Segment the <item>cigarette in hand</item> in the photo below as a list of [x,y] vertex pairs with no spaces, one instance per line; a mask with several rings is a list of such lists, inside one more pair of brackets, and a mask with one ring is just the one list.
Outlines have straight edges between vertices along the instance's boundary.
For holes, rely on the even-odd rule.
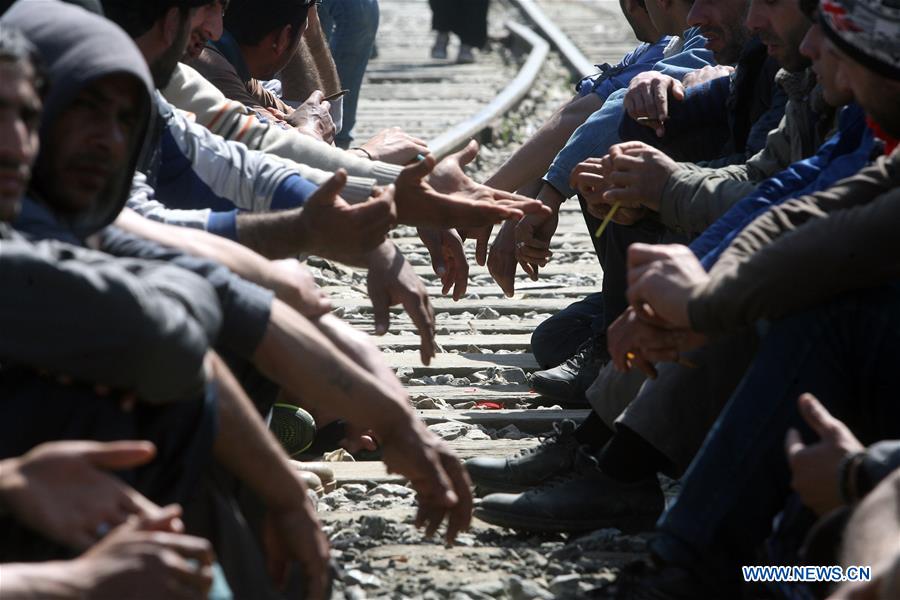
[[617,200],[612,206],[610,210],[605,217],[596,231],[594,235],[595,238],[598,239],[602,236],[605,230],[608,226],[617,211],[621,207],[621,202]]

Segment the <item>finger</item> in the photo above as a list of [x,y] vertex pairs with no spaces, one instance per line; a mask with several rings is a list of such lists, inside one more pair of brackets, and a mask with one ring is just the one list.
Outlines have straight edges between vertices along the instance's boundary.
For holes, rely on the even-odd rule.
[[210,543],[206,539],[188,535],[157,531],[142,534],[150,543],[167,548],[185,559],[194,560],[203,565],[211,566],[215,560],[214,554]]
[[321,90],[314,90],[304,103],[317,104],[321,103],[325,96]]
[[642,205],[643,196],[636,188],[628,186],[629,187],[618,187],[612,188],[604,192],[602,198],[602,202],[611,206],[617,203],[623,208],[640,208]]
[[679,101],[683,101],[685,97],[685,88],[683,84],[677,80],[673,80],[671,86],[671,91],[673,98]]
[[390,298],[387,291],[384,287],[374,290],[370,290],[369,294],[373,309],[373,314],[375,325],[375,335],[382,336],[388,332],[390,324]]
[[545,267],[547,263],[553,255],[551,251],[536,249],[526,245],[520,248],[516,256],[521,260],[526,260]]
[[583,193],[588,193],[605,188],[607,184],[607,181],[605,177],[594,173],[583,172],[574,176],[570,183],[572,187],[577,189]]
[[460,532],[468,529],[471,523],[473,500],[471,490],[472,486],[469,476],[457,457],[450,454],[442,455],[442,462],[445,470],[453,486],[454,491],[457,497],[457,505],[450,511],[446,539],[448,543],[452,543]]
[[627,265],[629,269],[637,267],[647,263],[670,258],[670,254],[666,251],[672,249],[672,246],[638,243],[634,243],[629,246],[628,250]]
[[434,342],[434,323],[433,312],[430,302],[426,296],[410,295],[412,296],[404,299],[404,307],[415,325],[420,337],[420,356],[423,364],[428,365],[435,353]]
[[411,177],[418,181],[420,181],[429,175],[435,167],[436,163],[435,159],[432,154],[427,154],[422,160],[405,169]]
[[461,242],[455,243],[448,249],[448,261],[453,264],[453,284],[454,290],[453,297],[454,301],[458,301],[466,294],[468,281],[469,267],[464,248]]
[[206,594],[211,586],[213,578],[211,566],[204,564],[194,565],[178,554],[174,552],[164,552],[163,559],[170,573],[181,583],[195,592],[200,592]]
[[489,226],[482,229],[476,237],[476,251],[475,255],[477,264],[484,267],[487,261],[489,239],[493,228]]
[[786,456],[789,462],[792,462],[799,452],[803,450],[805,447],[799,432],[794,428],[790,428],[787,432],[785,438],[785,450]]
[[662,122],[667,118],[668,104],[667,106],[668,94],[668,86],[662,84],[658,81],[654,81],[653,92],[652,91],[653,97],[654,111],[650,116],[655,120]]
[[654,365],[639,354],[635,354],[634,357],[630,361],[632,366],[637,368],[644,373],[651,379],[655,379],[658,377],[658,373]]
[[518,264],[522,267],[523,271],[532,279],[535,280],[537,276],[537,272],[532,264],[522,260],[518,260]]
[[153,531],[172,532],[173,528],[171,524],[182,516],[182,510],[179,505],[173,504],[155,510],[146,515],[142,516],[135,520],[135,526],[138,530],[145,531]]
[[99,468],[111,470],[121,470],[131,468],[148,463],[156,454],[156,448],[153,443],[146,441],[121,441],[108,443],[92,442],[82,442],[80,454],[89,462]]
[[811,394],[806,393],[801,395],[798,401],[800,412],[806,422],[822,440],[833,439],[839,435],[844,427],[843,423],[833,417],[827,409]]

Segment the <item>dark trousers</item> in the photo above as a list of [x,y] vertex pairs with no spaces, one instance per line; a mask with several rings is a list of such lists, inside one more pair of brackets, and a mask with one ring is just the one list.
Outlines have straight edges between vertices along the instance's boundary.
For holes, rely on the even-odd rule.
[[[90,386],[63,385],[28,371],[0,371],[0,458],[19,456],[36,446],[48,441],[71,440],[115,441],[120,440],[149,440],[157,446],[157,457],[144,467],[117,473],[127,483],[159,505],[185,502],[194,492],[194,485],[210,462],[215,430],[215,396],[211,389],[205,397],[161,406],[138,405],[132,412],[123,411],[116,396],[98,396]],[[19,526],[11,518],[0,519],[0,561],[49,560],[69,557],[68,551]]]
[[433,15],[432,28],[439,32],[452,32],[460,38],[462,44],[479,48],[484,47],[487,41],[487,20],[489,4],[489,0],[429,0]]
[[662,535],[658,546],[665,558],[692,557],[692,567],[712,577],[716,584],[726,588],[741,585],[740,566],[754,564],[754,550],[771,532],[773,518],[781,511],[790,495],[790,473],[784,452],[784,438],[789,427],[799,429],[807,445],[818,439],[797,412],[797,398],[806,391],[816,395],[835,417],[845,422],[864,444],[900,437],[900,405],[897,401],[896,371],[900,360],[900,286],[895,285],[844,296],[815,309],[771,323],[764,335],[757,357],[715,424],[686,475],[677,501],[662,517],[659,524]]
[[608,326],[626,310],[627,271],[626,264],[628,247],[633,243],[661,243],[669,241],[679,241],[661,223],[648,219],[631,226],[622,226],[611,222],[600,239],[595,238],[594,233],[602,222],[587,211],[584,200],[579,197],[583,216],[604,275],[602,293],[593,294],[573,304],[542,323],[535,331],[532,337],[532,351],[538,363],[544,368],[556,366],[575,354],[578,347],[592,337],[603,337]]

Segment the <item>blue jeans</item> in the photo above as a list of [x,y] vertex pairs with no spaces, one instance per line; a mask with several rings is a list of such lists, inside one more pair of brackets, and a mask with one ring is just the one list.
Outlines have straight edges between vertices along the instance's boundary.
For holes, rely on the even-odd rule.
[[757,357],[712,429],[684,479],[682,490],[674,505],[661,517],[658,527],[662,535],[657,546],[663,558],[679,563],[689,560],[718,586],[735,587],[741,582],[740,566],[754,564],[754,550],[770,533],[774,516],[783,508],[790,494],[790,474],[784,451],[784,439],[788,428],[798,428],[807,444],[817,439],[798,413],[797,398],[806,391],[815,394],[835,417],[845,422],[864,444],[900,437],[900,407],[895,372],[900,362],[900,285],[890,286],[849,294],[821,306],[771,324],[762,341]]
[[334,142],[340,147],[349,148],[353,140],[352,131],[355,125],[360,92],[364,77],[374,46],[379,24],[380,13],[377,0],[323,0],[319,14],[323,29],[329,41],[332,54],[343,87],[350,91],[343,99],[343,127]]

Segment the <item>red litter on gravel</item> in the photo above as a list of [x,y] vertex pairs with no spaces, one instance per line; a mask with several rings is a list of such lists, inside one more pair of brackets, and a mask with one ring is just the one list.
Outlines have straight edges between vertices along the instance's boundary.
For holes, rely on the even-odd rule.
[[483,409],[488,410],[500,410],[503,408],[502,405],[496,402],[486,401],[479,401],[475,403],[475,408]]

